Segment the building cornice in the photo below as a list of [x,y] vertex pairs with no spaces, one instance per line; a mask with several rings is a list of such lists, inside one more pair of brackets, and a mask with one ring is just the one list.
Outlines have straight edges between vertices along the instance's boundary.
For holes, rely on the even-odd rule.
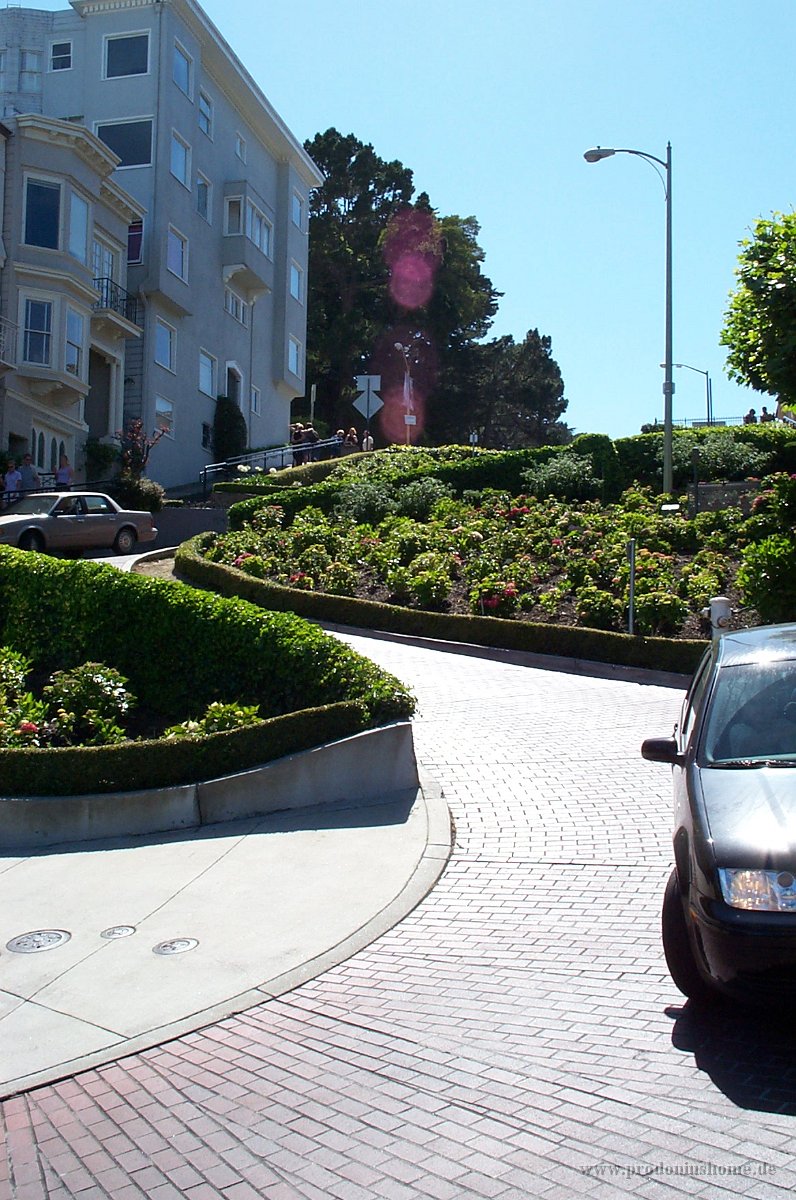
[[13,262],[14,271],[19,278],[26,281],[27,285],[41,288],[54,292],[70,293],[74,298],[91,308],[97,303],[98,294],[96,289],[84,283],[71,273],[38,266],[17,260]]
[[14,119],[17,131],[29,138],[45,142],[51,145],[61,145],[73,151],[102,178],[109,177],[121,160],[97,137],[84,126],[39,114],[21,114]]
[[140,220],[146,215],[147,209],[128,193],[111,179],[103,179],[100,185],[100,200],[117,216],[127,225]]

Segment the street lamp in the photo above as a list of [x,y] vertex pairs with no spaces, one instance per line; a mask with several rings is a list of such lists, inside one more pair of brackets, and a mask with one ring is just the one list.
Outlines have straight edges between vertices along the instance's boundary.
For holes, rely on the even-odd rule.
[[708,424],[712,424],[713,419],[712,400],[712,386],[708,370],[699,369],[684,363],[674,363],[673,366],[677,368],[685,368],[704,375],[706,379],[706,415]]
[[396,341],[394,348],[402,353],[404,364],[403,399],[405,410],[404,420],[406,429],[406,444],[410,445],[410,437],[409,430],[411,425],[417,423],[414,414],[414,385],[411,374],[411,366],[408,354],[409,348],[401,343]]
[[666,273],[665,314],[665,377],[663,386],[664,406],[663,493],[672,493],[672,399],[674,393],[672,351],[672,229],[671,144],[667,143],[666,161],[647,153],[632,149],[598,147],[586,151],[583,156],[588,163],[595,163],[619,153],[631,154],[664,168],[665,174],[664,190],[666,203]]

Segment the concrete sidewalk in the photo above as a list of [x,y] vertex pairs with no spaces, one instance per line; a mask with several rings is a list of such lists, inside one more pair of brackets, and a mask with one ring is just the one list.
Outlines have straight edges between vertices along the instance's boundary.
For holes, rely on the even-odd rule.
[[451,849],[450,818],[439,788],[426,781],[424,787],[361,803],[340,802],[207,827],[198,831],[70,845],[29,856],[0,857],[0,1098],[163,1042],[284,993],[344,960],[400,921],[427,894],[443,870]]

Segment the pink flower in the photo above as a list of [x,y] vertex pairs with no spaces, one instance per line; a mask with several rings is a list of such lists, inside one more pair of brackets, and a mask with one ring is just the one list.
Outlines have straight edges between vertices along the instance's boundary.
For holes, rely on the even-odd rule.
[[19,732],[30,733],[38,733],[39,727],[35,722],[25,721],[20,723],[18,730]]

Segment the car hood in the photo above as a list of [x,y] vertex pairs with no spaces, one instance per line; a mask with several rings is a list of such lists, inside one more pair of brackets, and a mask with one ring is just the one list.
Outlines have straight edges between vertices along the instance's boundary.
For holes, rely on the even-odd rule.
[[735,769],[703,768],[698,773],[708,831],[717,867],[749,867],[796,870],[796,766],[784,767],[755,767]]

